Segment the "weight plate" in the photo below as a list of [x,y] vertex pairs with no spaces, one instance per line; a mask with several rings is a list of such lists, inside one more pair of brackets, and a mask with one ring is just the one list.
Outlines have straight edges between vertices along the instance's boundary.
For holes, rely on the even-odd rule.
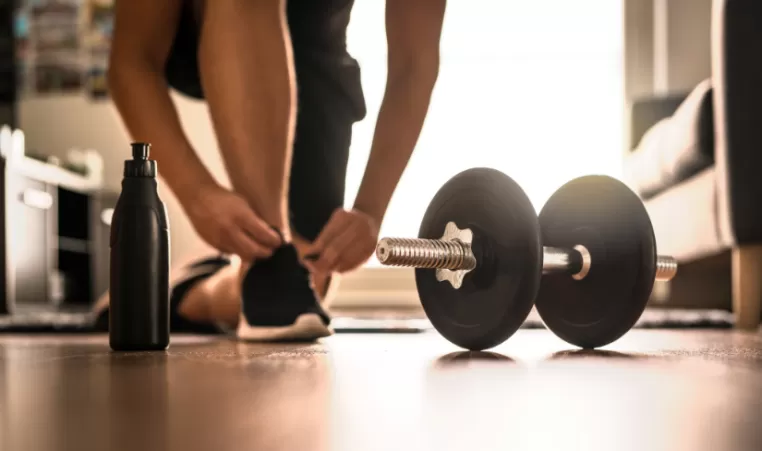
[[515,333],[529,314],[540,283],[542,261],[539,228],[536,211],[523,190],[508,176],[496,170],[487,168],[472,168],[455,175],[440,188],[426,210],[419,232],[419,238],[440,239],[448,222],[453,222],[460,230],[470,228],[474,234],[474,250],[477,257],[477,267],[466,275],[460,288],[456,289],[447,281],[437,281],[434,269],[416,269],[415,274],[418,291],[425,312],[435,329],[445,338],[456,345],[469,350],[481,350],[497,346]]
[[546,326],[560,338],[571,344],[584,348],[597,348],[615,341],[632,328],[644,311],[653,287],[656,268],[656,247],[654,233],[649,216],[641,200],[622,182],[607,176],[586,176],[568,182],[553,194],[539,214],[543,246],[566,248],[583,245],[589,253],[591,262],[588,274],[581,280],[576,280],[568,274],[561,273],[544,275],[536,300],[536,308]]

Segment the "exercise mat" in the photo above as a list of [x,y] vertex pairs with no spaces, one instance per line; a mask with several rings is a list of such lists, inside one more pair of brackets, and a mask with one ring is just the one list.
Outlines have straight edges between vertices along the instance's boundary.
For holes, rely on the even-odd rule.
[[[392,310],[374,311],[369,309],[360,313],[340,311],[334,313],[332,324],[337,333],[420,333],[433,329],[428,320],[420,312],[396,312]],[[12,315],[0,315],[0,333],[97,333],[93,326],[94,316],[83,313],[37,312]],[[699,328],[719,329],[732,328],[734,323],[733,313],[724,310],[648,308],[633,328],[640,329],[676,329]],[[534,309],[520,328],[525,329],[541,329],[545,327]]]

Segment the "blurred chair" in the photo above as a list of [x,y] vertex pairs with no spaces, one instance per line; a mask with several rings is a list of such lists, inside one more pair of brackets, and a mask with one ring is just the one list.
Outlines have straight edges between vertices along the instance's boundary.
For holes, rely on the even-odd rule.
[[626,181],[643,198],[655,228],[659,252],[673,255],[682,263],[694,262],[728,251],[732,253],[732,306],[738,329],[756,329],[760,323],[762,299],[762,0],[715,0],[712,7],[711,52],[711,76],[687,93],[637,100],[630,107],[631,135],[630,146],[632,150],[625,158]]

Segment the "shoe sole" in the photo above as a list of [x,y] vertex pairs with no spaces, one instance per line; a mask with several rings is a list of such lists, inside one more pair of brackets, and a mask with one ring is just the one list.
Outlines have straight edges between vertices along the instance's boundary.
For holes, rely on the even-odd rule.
[[330,336],[334,333],[332,329],[324,324],[319,315],[312,313],[300,315],[293,324],[286,326],[252,326],[248,324],[242,314],[240,319],[236,334],[238,339],[244,341],[262,341],[266,342],[275,341],[313,341],[319,338]]

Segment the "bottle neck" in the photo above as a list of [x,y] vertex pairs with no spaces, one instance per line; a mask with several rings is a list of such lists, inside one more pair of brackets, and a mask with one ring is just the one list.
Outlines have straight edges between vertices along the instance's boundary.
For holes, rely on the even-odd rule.
[[124,166],[124,172],[123,174],[125,178],[156,178],[156,164],[155,160],[126,160]]

